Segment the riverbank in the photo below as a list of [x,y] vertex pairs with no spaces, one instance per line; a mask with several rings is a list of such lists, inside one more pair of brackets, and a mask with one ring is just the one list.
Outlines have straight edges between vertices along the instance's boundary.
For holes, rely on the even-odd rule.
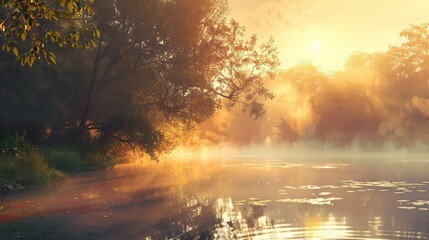
[[121,157],[111,156],[100,151],[94,150],[79,151],[70,147],[58,144],[48,144],[41,146],[32,144],[25,138],[25,134],[21,132],[8,133],[4,139],[0,140],[0,195],[10,192],[38,186],[45,186],[65,179],[68,175],[84,171],[100,169],[104,169],[115,166],[117,164],[127,162],[126,157]]

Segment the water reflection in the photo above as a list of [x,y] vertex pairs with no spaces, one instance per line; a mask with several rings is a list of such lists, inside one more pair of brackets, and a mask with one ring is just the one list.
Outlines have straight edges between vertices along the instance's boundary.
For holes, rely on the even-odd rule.
[[275,160],[258,162],[246,159],[230,161],[196,162],[179,161],[151,164],[124,166],[104,172],[84,174],[54,188],[41,192],[14,194],[0,199],[0,239],[153,239],[345,239],[429,239],[429,182],[426,174],[429,164],[423,161],[413,164],[387,160],[383,161],[348,160],[323,162]]

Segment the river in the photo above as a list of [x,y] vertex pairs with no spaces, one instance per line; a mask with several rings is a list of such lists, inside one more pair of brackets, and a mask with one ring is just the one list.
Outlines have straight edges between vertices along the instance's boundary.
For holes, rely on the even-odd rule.
[[71,177],[56,185],[41,189],[14,193],[0,197],[0,239],[224,239],[429,239],[429,159],[423,156],[411,157],[406,155],[386,156],[382,154],[338,155],[284,156],[280,155],[244,154],[228,156],[214,154],[208,157],[195,156],[178,159],[164,159],[157,163],[148,161],[118,166],[112,169],[82,173]]

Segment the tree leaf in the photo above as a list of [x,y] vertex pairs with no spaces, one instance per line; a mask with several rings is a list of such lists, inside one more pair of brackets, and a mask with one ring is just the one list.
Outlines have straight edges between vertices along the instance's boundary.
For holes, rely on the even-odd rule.
[[29,59],[29,64],[31,68],[34,63],[36,58],[33,56],[32,55]]
[[17,58],[19,54],[19,53],[17,48],[15,47],[14,46],[13,51],[14,54]]
[[50,54],[49,59],[52,63],[57,64],[56,61],[55,56],[51,55]]

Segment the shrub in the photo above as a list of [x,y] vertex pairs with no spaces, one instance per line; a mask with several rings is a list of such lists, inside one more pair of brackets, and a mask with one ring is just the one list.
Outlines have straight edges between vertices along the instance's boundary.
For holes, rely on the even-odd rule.
[[118,156],[114,158],[114,163],[115,165],[122,164],[130,163],[131,161],[131,159],[129,157],[125,156]]
[[33,185],[46,184],[50,179],[52,175],[52,171],[49,167],[43,153],[37,148],[28,142],[23,131],[19,131],[14,133],[7,132],[5,137],[0,142],[0,183],[5,186],[10,186],[14,185],[18,186],[27,185]]
[[25,185],[31,185],[46,184],[50,179],[52,170],[48,166],[46,160],[43,155],[39,150],[36,149],[31,151],[22,153],[18,156],[7,155],[5,154],[0,155],[0,177],[5,181],[9,181],[20,184]]
[[12,133],[8,131],[7,131],[5,136],[0,142],[0,154],[5,155],[19,157],[24,154],[32,151],[35,149],[26,139],[26,135],[25,131],[19,131]]
[[100,150],[92,150],[94,151],[87,152],[83,154],[83,159],[85,163],[87,169],[102,169],[106,168],[113,167],[115,166],[116,162],[114,157]]
[[82,169],[84,165],[78,152],[65,147],[52,146],[48,146],[43,149],[46,158],[50,167],[57,169],[64,172],[71,173],[76,172]]

